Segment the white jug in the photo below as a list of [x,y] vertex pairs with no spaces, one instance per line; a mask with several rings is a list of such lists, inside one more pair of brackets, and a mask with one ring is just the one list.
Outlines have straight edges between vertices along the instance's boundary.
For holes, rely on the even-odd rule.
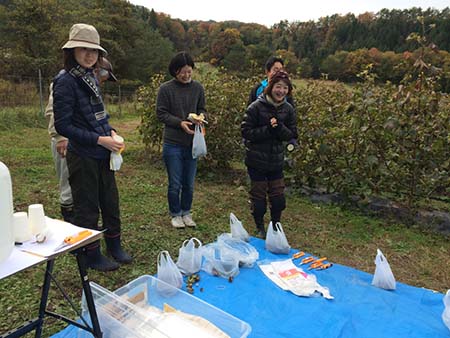
[[14,246],[13,217],[13,207],[12,188],[11,177],[8,169],[5,164],[0,161],[0,263],[7,259],[11,253]]

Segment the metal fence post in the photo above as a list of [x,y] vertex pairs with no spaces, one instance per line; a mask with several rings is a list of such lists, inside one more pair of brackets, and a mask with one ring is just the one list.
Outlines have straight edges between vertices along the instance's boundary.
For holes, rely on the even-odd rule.
[[42,78],[41,69],[38,69],[39,83],[39,89],[40,107],[41,114],[42,116],[44,115],[43,104],[42,84]]
[[118,101],[119,105],[119,114],[120,118],[122,115],[122,107],[121,92],[121,87],[119,83],[118,87],[118,91],[119,101],[118,99],[119,103]]

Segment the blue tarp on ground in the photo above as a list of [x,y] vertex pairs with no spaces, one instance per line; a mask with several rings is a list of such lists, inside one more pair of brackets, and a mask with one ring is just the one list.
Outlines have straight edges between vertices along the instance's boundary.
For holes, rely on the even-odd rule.
[[[230,283],[226,279],[211,276],[203,272],[200,273],[201,279],[194,295],[219,308],[249,323],[253,328],[249,338],[296,338],[301,337],[334,338],[415,338],[434,337],[450,338],[450,330],[444,325],[441,316],[444,309],[443,294],[399,283],[395,291],[388,291],[371,286],[373,275],[348,267],[335,264],[328,270],[313,272],[321,285],[329,288],[335,300],[327,300],[322,297],[303,298],[282,290],[269,280],[256,265],[252,268],[241,268],[239,275]],[[289,255],[274,255],[264,249],[264,241],[252,237],[250,243],[258,249],[261,260],[276,260],[289,258]],[[77,329],[70,326],[52,337],[56,338],[77,338]]]

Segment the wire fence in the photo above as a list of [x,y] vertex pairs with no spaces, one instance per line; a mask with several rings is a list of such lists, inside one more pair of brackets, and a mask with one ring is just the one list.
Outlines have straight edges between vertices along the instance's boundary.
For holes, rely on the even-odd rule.
[[[47,104],[49,95],[49,88],[53,78],[45,77],[41,76],[39,69],[35,76],[22,76],[8,75],[0,77],[0,107],[6,108],[10,107],[31,106],[38,107],[43,116]],[[107,81],[101,88],[104,101],[107,104],[111,103],[119,106],[135,101],[135,93],[139,86],[134,84],[123,85],[118,82],[111,82]]]

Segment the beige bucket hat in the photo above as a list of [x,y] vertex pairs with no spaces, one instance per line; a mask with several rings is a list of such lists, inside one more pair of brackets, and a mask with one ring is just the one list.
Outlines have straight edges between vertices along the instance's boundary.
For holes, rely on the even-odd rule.
[[71,27],[69,35],[69,39],[61,49],[68,49],[78,47],[83,47],[88,48],[97,49],[103,53],[103,55],[107,55],[107,51],[100,46],[100,37],[97,31],[94,26],[86,24],[78,23],[80,24],[75,24]]

